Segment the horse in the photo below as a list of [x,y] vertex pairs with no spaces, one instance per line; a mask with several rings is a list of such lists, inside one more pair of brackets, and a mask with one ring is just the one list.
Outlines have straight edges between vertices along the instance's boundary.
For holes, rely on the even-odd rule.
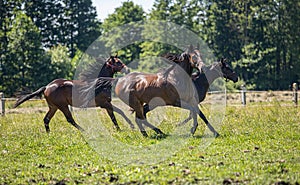
[[144,125],[155,131],[158,135],[165,136],[165,134],[158,128],[147,121],[143,108],[144,104],[155,104],[155,106],[165,105],[169,105],[189,107],[191,110],[190,104],[197,106],[197,102],[189,98],[194,96],[195,91],[192,91],[193,87],[193,83],[186,83],[186,81],[190,80],[194,68],[200,70],[203,64],[201,59],[199,50],[193,48],[191,45],[185,52],[179,55],[174,55],[170,54],[167,56],[173,60],[173,64],[164,71],[154,74],[149,74],[138,72],[130,73],[118,79],[117,79],[115,87],[115,94],[135,112],[135,120],[143,136],[147,137],[148,135],[143,126]]
[[[48,85],[41,87],[36,91],[30,94],[23,96],[16,101],[14,108],[18,107],[20,105],[26,101],[34,97],[43,94],[47,102],[49,109],[45,116],[43,120],[46,131],[48,134],[50,130],[49,124],[51,119],[59,108],[63,113],[68,122],[72,124],[76,128],[81,131],[85,131],[75,121],[70,111],[68,106],[79,107],[91,107],[98,106],[105,109],[110,117],[117,130],[121,130],[117,122],[113,112],[114,110],[125,117],[126,121],[133,127],[130,121],[121,110],[111,104],[111,84],[106,80],[100,78],[112,78],[115,73],[120,72],[128,73],[129,69],[117,56],[110,56],[104,63],[98,75],[97,83],[94,79],[89,81],[85,75],[84,80],[76,80],[56,79],[49,83]],[[94,102],[92,101],[86,102],[85,96],[92,91],[85,89],[90,89],[94,87],[96,82],[98,89],[97,96],[94,97]],[[98,63],[100,59],[98,57],[97,61]]]
[[[226,61],[227,60],[222,58],[221,60],[212,64],[208,66],[203,66],[201,70],[203,72],[202,73],[198,71],[198,72],[192,74],[192,79],[195,89],[196,93],[194,98],[198,100],[198,104],[204,100],[208,91],[209,87],[217,78],[222,77],[226,79],[226,81],[229,80],[233,81],[235,84],[238,80],[238,76],[229,65]],[[191,131],[193,135],[198,125],[195,116],[191,110],[188,118],[186,119],[181,123],[178,125],[182,125],[186,123],[193,118],[194,118],[194,126]],[[214,134],[216,137],[220,134],[216,132],[200,109],[199,109],[198,113],[201,118]],[[144,112],[145,114],[154,109],[156,107],[151,107],[147,104],[145,104],[144,107]]]

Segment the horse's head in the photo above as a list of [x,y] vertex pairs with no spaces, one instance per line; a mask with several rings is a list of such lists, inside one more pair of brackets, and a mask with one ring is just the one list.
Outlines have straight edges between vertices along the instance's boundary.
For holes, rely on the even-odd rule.
[[196,68],[199,71],[201,71],[201,69],[204,64],[202,60],[200,51],[192,46],[191,44],[190,46],[185,52],[183,55],[186,55],[188,57],[189,61],[190,64],[192,68]]
[[202,61],[200,51],[196,49],[192,46],[190,46],[186,51],[181,54],[173,54],[169,53],[161,56],[163,57],[173,62],[174,62],[180,66],[190,75],[192,74],[193,70],[193,68],[195,68],[199,71],[201,71],[201,69],[204,64]]
[[218,62],[221,68],[221,71],[223,76],[226,80],[228,79],[233,81],[234,83],[238,81],[238,76],[229,65],[226,61],[227,60],[222,58],[219,62]]
[[126,74],[130,72],[129,68],[118,58],[117,54],[114,56],[110,56],[106,61],[106,66],[107,68],[111,68],[113,74],[114,73],[121,72]]

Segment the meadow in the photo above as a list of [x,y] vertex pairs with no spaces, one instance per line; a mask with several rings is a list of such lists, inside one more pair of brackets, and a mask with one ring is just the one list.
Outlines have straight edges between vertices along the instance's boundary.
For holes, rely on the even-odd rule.
[[[219,130],[221,136],[215,139],[210,145],[205,148],[200,147],[206,127],[200,119],[198,129],[195,135],[187,137],[185,143],[175,152],[163,160],[159,160],[151,164],[126,164],[114,161],[107,156],[100,155],[90,143],[88,138],[70,125],[59,111],[50,122],[51,133],[47,135],[42,121],[45,113],[44,109],[32,112],[11,112],[0,118],[0,184],[143,184],[300,184],[300,107],[285,106],[275,101],[271,103],[258,103],[245,106],[227,106],[226,115]],[[158,138],[154,132],[148,131],[150,138],[143,138],[137,130],[131,130],[125,122],[118,115],[117,118],[123,131],[117,133],[104,110],[97,109],[95,118],[102,120],[109,131],[119,142],[129,145],[145,147],[158,144],[169,138]],[[167,118],[159,126],[166,134],[171,134],[182,114],[176,112],[176,108],[166,108],[160,109],[167,111]],[[37,105],[30,103],[26,103],[18,110],[25,110],[29,107],[42,107],[46,104]],[[117,152],[111,151],[113,156],[118,156]],[[205,104],[202,108],[208,114]],[[188,128],[192,125],[188,123]]]

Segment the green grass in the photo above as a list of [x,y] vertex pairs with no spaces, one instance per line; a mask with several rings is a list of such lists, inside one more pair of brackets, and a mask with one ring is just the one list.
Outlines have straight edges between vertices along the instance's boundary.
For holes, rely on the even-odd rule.
[[[220,184],[224,183],[243,184],[275,184],[281,182],[300,184],[300,108],[280,106],[277,102],[269,106],[259,105],[243,107],[227,107],[226,116],[220,131],[221,137],[217,138],[206,148],[200,148],[203,132],[206,128],[201,120],[195,136],[186,138],[187,143],[166,159],[150,165],[126,165],[113,162],[95,152],[93,148],[88,144],[89,140],[67,122],[60,112],[55,115],[50,124],[51,134],[46,134],[42,121],[45,113],[19,114],[8,114],[4,117],[0,117],[0,184],[55,184],[59,183],[74,184],[185,184]],[[156,138],[156,134],[152,131],[148,131],[150,138],[143,138],[138,131],[131,131],[121,118],[117,117],[123,130],[121,133],[116,132],[104,110],[98,110],[97,117],[106,123],[106,127],[118,141],[135,146],[147,147],[161,143],[168,139]],[[175,128],[174,123],[178,122],[180,114],[176,113],[176,109],[171,109],[165,113],[167,118],[174,117],[169,120],[163,120],[159,128],[170,135]]]

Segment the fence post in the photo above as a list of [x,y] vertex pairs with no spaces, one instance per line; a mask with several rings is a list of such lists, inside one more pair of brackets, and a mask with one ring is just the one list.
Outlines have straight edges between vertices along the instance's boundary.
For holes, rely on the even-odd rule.
[[5,114],[5,104],[4,93],[0,92],[0,113],[3,117]]
[[297,83],[293,83],[292,87],[293,89],[293,101],[297,107],[298,104],[298,94],[297,90],[298,92],[298,87]]
[[245,107],[246,103],[246,89],[245,85],[242,85],[241,88],[241,97],[242,105],[244,105]]

